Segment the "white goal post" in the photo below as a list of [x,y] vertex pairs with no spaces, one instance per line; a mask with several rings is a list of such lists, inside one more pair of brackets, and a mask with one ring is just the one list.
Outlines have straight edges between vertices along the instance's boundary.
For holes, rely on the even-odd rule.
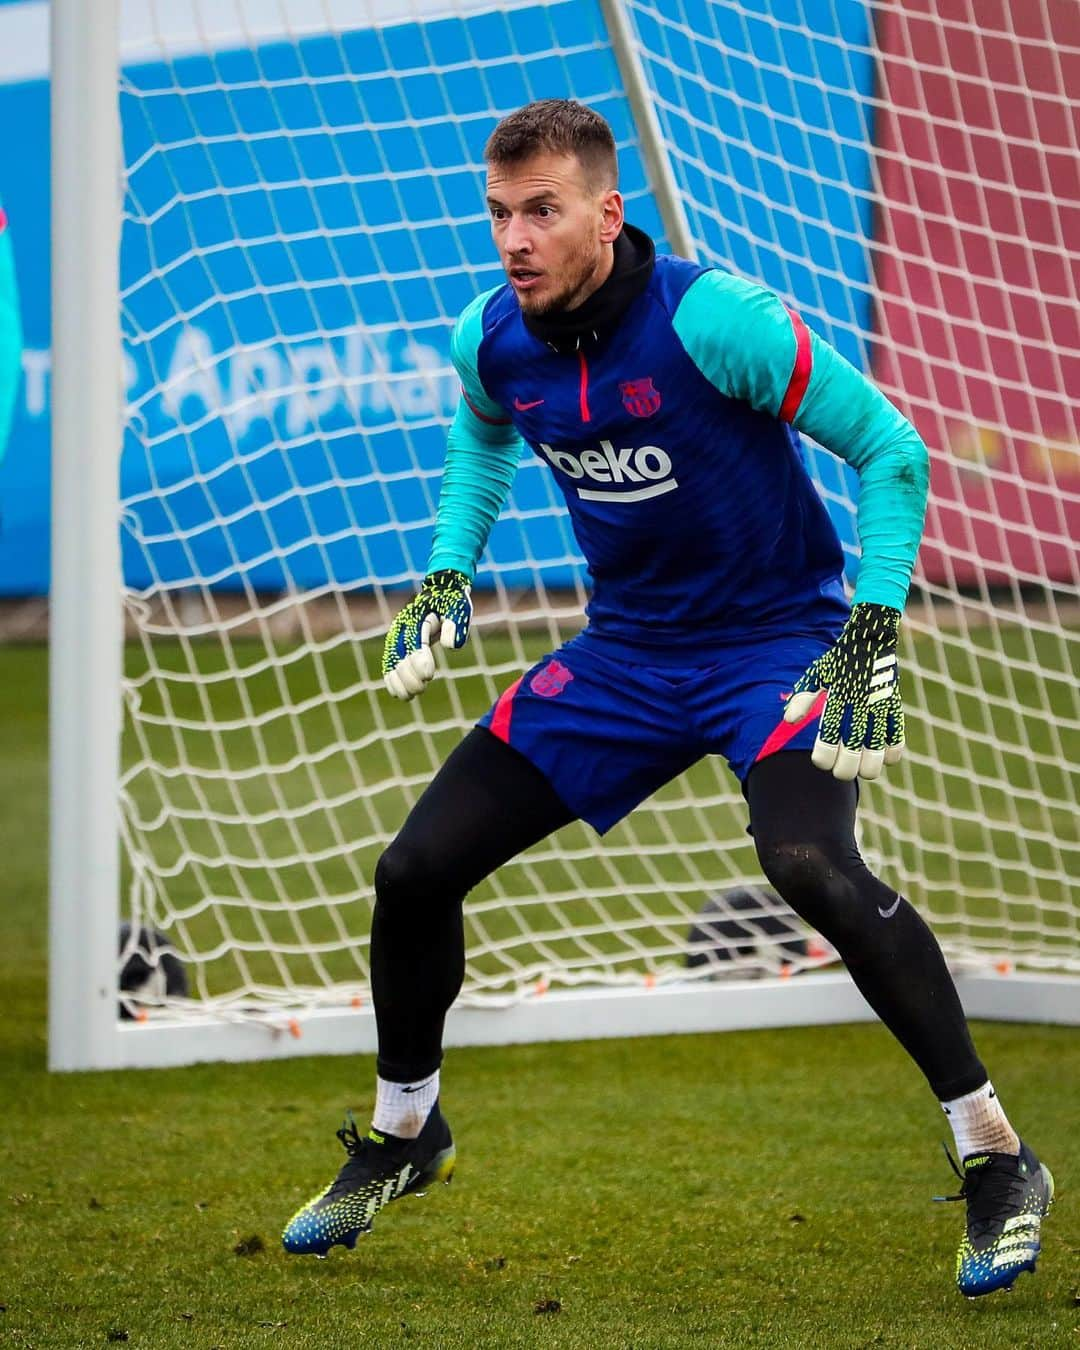
[[[881,386],[917,424],[933,455],[931,506],[901,646],[910,743],[904,760],[862,794],[861,843],[869,862],[914,901],[938,933],[971,1016],[1080,1024],[1080,847],[1077,812],[1080,639],[1080,310],[1080,47],[1063,0],[1018,0],[985,12],[976,1],[780,0],[211,0],[52,0],[53,545],[50,614],[50,1066],[62,1070],[373,1050],[367,956],[374,863],[446,753],[506,685],[580,626],[586,573],[548,474],[527,457],[477,576],[475,632],[421,701],[394,706],[382,690],[379,660],[384,627],[424,573],[447,424],[457,395],[447,345],[456,313],[500,277],[482,204],[482,144],[499,117],[532,98],[574,96],[605,113],[615,130],[628,215],[666,246],[766,283]],[[601,840],[576,824],[507,866],[468,898],[466,986],[447,1026],[451,1045],[848,1021],[872,1015],[827,949],[761,887],[738,787],[720,762],[700,762]],[[810,445],[807,459],[856,572],[853,479],[835,459]],[[166,956],[185,983],[166,984]]]

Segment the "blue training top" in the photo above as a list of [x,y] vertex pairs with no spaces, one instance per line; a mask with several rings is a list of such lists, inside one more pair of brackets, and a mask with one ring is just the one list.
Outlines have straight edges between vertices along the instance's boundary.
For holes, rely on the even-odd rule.
[[429,570],[454,567],[471,577],[513,480],[524,440],[550,467],[564,495],[593,583],[588,615],[591,632],[623,641],[697,649],[765,632],[805,632],[845,614],[841,543],[804,465],[798,428],[853,465],[861,482],[857,524],[863,554],[855,598],[903,608],[921,532],[928,482],[928,453],[914,428],[871,383],[764,288],[676,257],[660,256],[645,290],[633,301],[615,329],[570,355],[557,352],[527,330],[513,289],[506,284],[480,296],[462,313],[452,336],[452,358],[462,381],[462,397],[451,429]]

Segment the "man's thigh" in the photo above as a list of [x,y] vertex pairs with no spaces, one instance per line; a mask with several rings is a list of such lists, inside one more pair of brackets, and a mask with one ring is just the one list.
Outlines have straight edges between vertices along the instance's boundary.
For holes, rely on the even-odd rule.
[[446,894],[464,894],[503,864],[575,818],[539,769],[525,757],[484,730],[474,727],[454,749],[411,810],[388,852],[395,861],[390,873],[405,871],[412,885]]
[[505,691],[479,723],[536,765],[574,815],[585,820],[602,833],[700,757],[704,750],[696,746],[680,705],[679,686],[658,672],[612,658],[579,638],[543,658]]
[[823,692],[807,716],[796,723],[784,722],[784,711],[795,684],[813,661],[831,645],[824,638],[769,638],[732,648],[717,665],[699,673],[684,694],[694,725],[709,753],[724,755],[739,782],[743,784],[755,764],[782,750],[812,750],[824,702]]

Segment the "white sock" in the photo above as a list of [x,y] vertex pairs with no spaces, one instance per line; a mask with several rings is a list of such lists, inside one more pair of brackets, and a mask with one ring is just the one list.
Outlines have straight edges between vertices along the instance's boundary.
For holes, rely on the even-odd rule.
[[961,1097],[941,1103],[952,1129],[959,1159],[983,1152],[1019,1154],[1020,1141],[1005,1115],[992,1084],[988,1081],[979,1089]]
[[417,1138],[439,1094],[440,1074],[437,1069],[432,1075],[414,1083],[399,1083],[377,1078],[377,1093],[372,1125],[375,1130],[403,1138]]

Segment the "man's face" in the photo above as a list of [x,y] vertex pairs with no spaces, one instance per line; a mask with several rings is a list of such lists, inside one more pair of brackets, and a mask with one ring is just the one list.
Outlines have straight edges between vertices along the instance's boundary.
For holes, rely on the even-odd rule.
[[514,165],[488,165],[487,196],[493,235],[505,271],[523,311],[535,315],[578,307],[606,278],[612,268],[612,244],[623,226],[622,196],[614,189],[590,188],[581,165],[575,156],[545,152]]

